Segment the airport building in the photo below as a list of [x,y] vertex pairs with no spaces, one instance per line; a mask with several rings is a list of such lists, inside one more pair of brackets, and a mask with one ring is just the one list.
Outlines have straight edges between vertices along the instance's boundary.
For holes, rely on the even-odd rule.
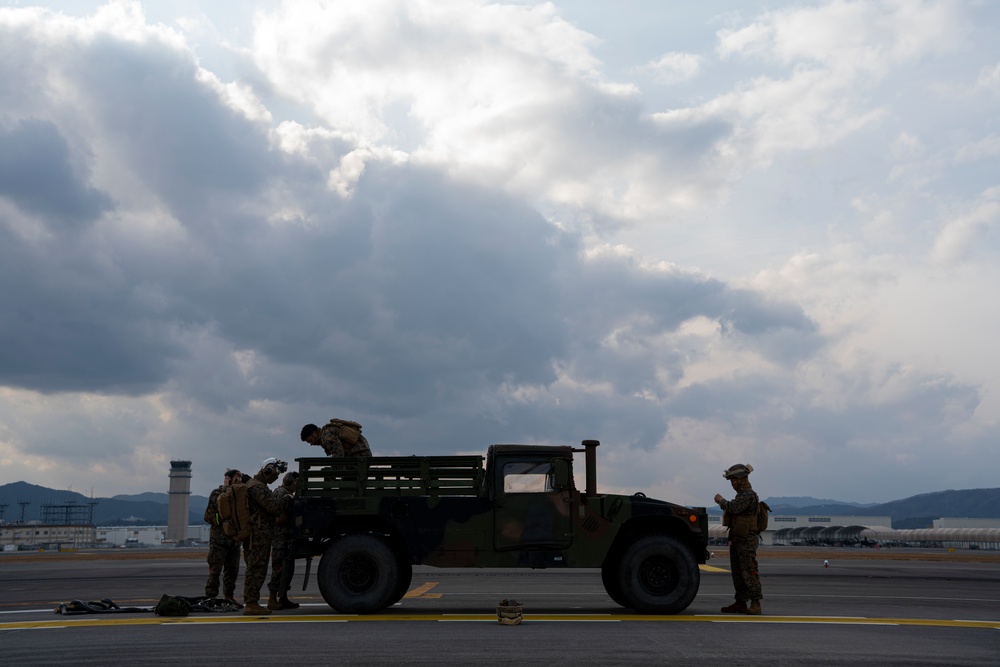
[[192,475],[191,461],[183,461],[175,460],[170,462],[171,466],[169,477],[167,539],[182,542],[188,538],[188,522],[190,499],[190,487]]
[[[29,550],[71,550],[87,548],[118,547],[157,547],[178,545],[176,541],[167,538],[168,526],[100,527],[92,525],[54,525],[37,523],[29,524],[0,524],[0,550],[6,551]],[[188,538],[185,544],[192,545],[208,543],[211,526],[203,525],[186,526]]]
[[[856,543],[864,544],[865,540],[877,540],[876,535],[882,533],[882,529],[891,530],[891,516],[850,516],[770,515],[768,529],[761,534],[761,544],[785,546],[812,545],[827,542],[831,546],[852,546]],[[709,515],[709,537],[716,541],[728,538],[728,529],[721,525],[722,515]],[[866,528],[868,532],[862,535]]]
[[[874,547],[878,546],[1000,550],[1000,519],[941,518],[933,521],[933,527],[922,529],[893,529],[890,516],[799,516],[771,515],[768,529],[761,534],[761,545],[769,546]],[[709,538],[713,544],[725,544],[728,537],[728,529],[722,526],[720,515],[709,515]]]
[[[96,546],[125,547],[159,547],[165,545],[177,544],[176,542],[167,538],[168,530],[167,526],[138,526],[134,527],[97,527],[96,532]],[[187,543],[208,543],[210,526],[204,525],[187,526]]]
[[96,542],[96,528],[92,525],[73,524],[67,525],[35,524],[17,524],[0,525],[0,547],[5,551],[14,551],[22,549],[48,549],[55,550],[67,548],[89,548]]

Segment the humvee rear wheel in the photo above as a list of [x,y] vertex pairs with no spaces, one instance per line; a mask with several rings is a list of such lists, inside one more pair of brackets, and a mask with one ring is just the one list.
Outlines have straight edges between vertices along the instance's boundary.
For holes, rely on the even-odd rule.
[[400,572],[395,590],[389,601],[387,606],[393,605],[400,601],[409,589],[412,579],[412,562],[406,557],[400,556],[398,560]]
[[370,535],[348,535],[332,544],[324,554],[318,567],[317,578],[320,591],[325,601],[339,613],[371,613],[376,612],[394,603],[393,597],[399,587],[400,563],[390,546],[380,539]]
[[681,612],[690,605],[697,593],[700,582],[700,571],[694,557],[684,545],[674,538],[664,535],[651,535],[637,540],[628,547],[621,558],[617,581],[621,595],[623,605],[644,613],[673,614]]

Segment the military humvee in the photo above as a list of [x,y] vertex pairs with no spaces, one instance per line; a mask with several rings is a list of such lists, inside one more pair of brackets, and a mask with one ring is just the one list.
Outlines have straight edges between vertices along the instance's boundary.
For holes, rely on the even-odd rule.
[[[596,452],[599,441],[585,440],[582,449],[565,446],[491,445],[485,458],[481,456],[334,458],[299,458],[299,489],[293,508],[295,558],[322,556],[317,571],[318,586],[327,604],[341,613],[373,613],[398,602],[409,588],[414,564],[454,568],[514,567],[525,568],[600,568],[607,593],[616,603],[643,613],[676,614],[689,606],[699,589],[701,564],[707,560],[708,519],[705,509],[685,507],[635,494],[630,497],[597,493]],[[580,493],[573,480],[573,453],[585,452],[586,488]]]

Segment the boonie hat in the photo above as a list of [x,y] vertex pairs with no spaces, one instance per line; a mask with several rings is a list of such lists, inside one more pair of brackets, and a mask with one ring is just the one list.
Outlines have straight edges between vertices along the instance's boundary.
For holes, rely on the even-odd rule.
[[735,464],[723,472],[724,478],[728,480],[748,477],[747,476],[754,470],[752,466],[748,464]]

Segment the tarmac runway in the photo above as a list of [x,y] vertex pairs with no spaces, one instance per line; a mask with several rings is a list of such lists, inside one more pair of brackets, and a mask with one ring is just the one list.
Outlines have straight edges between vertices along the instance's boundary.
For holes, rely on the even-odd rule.
[[[321,598],[314,577],[302,592],[303,563],[299,563],[292,596],[304,606],[265,617],[248,617],[238,613],[197,613],[178,619],[141,612],[68,616],[52,611],[64,602],[110,598],[123,607],[151,609],[162,594],[201,596],[207,571],[203,552],[135,550],[131,553],[0,554],[0,653],[3,665],[90,664],[157,664],[246,662],[257,665],[298,663],[317,664],[557,665],[997,665],[1000,652],[1000,555],[907,550],[894,553],[860,553],[856,550],[803,551],[785,547],[762,549],[763,617],[721,614],[718,610],[733,599],[727,554],[723,547],[702,571],[700,594],[683,614],[674,616],[640,615],[615,605],[605,593],[597,570],[462,570],[416,567],[410,591],[399,604],[377,615],[337,615]],[[524,622],[517,626],[499,626],[494,612],[497,602],[513,597],[524,605]]]

